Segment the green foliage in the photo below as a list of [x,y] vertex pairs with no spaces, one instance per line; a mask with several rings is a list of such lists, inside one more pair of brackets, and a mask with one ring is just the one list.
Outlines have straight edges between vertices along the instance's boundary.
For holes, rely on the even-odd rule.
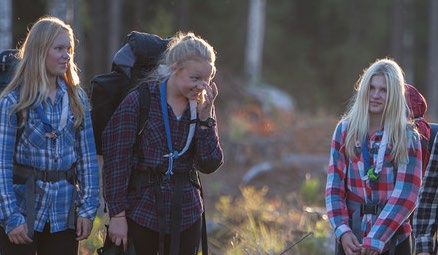
[[316,178],[309,178],[303,183],[300,189],[300,193],[304,200],[306,204],[313,205],[315,205],[321,202],[321,187],[320,180]]
[[93,224],[93,228],[89,237],[89,238],[80,242],[80,250],[82,251],[79,253],[83,255],[88,254],[95,254],[95,252],[98,248],[102,247],[104,242],[106,233],[106,229],[105,225],[108,220],[106,215],[97,215]]

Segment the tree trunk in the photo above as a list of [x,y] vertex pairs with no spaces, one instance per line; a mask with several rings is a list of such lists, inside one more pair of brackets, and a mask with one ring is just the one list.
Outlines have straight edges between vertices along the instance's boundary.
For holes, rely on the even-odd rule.
[[88,45],[88,53],[90,56],[90,62],[87,66],[91,68],[93,74],[106,73],[111,69],[111,59],[113,58],[108,58],[108,29],[109,25],[108,24],[109,17],[108,12],[102,10],[102,6],[107,6],[108,2],[104,0],[96,0],[92,1],[89,1],[90,7],[91,26],[87,34],[89,38]]
[[72,6],[73,20],[71,24],[76,38],[77,39],[75,43],[76,47],[75,52],[75,60],[77,65],[79,69],[79,74],[81,81],[82,86],[86,89],[88,89],[88,83],[85,79],[87,74],[83,72],[85,65],[85,57],[86,59],[85,50],[85,37],[82,24],[83,24],[80,14],[80,9],[83,3],[85,4],[83,0],[73,0]]
[[428,114],[429,118],[435,121],[438,121],[438,100],[436,100],[438,97],[438,72],[435,70],[438,70],[438,49],[437,45],[438,39],[438,14],[438,1],[434,0],[429,0],[429,35],[428,58],[427,82],[426,97],[428,105]]
[[122,13],[122,4],[121,0],[111,0],[109,3],[110,6],[109,11],[109,19],[108,26],[109,24],[108,32],[109,30],[108,37],[109,48],[108,53],[108,59],[113,59],[114,54],[117,52],[121,45],[121,29],[122,19],[121,21]]
[[49,0],[48,3],[48,13],[53,16],[57,17],[70,24],[73,20],[73,12],[72,8],[73,8],[71,0]]
[[404,26],[402,42],[403,48],[403,56],[401,64],[405,73],[405,78],[408,83],[413,84],[415,80],[415,30],[414,28],[415,24],[415,11],[414,13],[415,5],[415,0],[403,0],[405,1],[404,5],[405,9],[410,11],[404,11],[402,14],[405,20],[404,21],[405,26]]
[[414,0],[393,0],[392,9],[391,42],[391,50],[390,50],[392,58],[397,61],[404,70],[407,82],[413,84],[415,76],[414,70],[415,60],[415,53],[414,49],[415,41],[415,35],[414,26],[415,20],[414,5],[415,4]]
[[13,48],[12,43],[12,0],[0,0],[0,6],[2,6],[0,9],[0,50],[6,49],[9,48]]
[[403,45],[402,43],[404,22],[403,24],[403,0],[392,0],[392,7],[391,20],[392,22],[390,28],[391,33],[390,44],[390,53],[391,57],[398,61],[402,60]]
[[257,82],[261,79],[262,63],[263,45],[264,39],[265,15],[266,0],[249,0],[248,30],[247,31],[247,43],[245,59],[245,74],[249,83]]

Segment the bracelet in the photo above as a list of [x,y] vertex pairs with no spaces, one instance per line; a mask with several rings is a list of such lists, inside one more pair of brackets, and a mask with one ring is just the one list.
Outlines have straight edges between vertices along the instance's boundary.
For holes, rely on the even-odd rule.
[[111,217],[112,218],[119,218],[126,217],[126,215],[120,215]]

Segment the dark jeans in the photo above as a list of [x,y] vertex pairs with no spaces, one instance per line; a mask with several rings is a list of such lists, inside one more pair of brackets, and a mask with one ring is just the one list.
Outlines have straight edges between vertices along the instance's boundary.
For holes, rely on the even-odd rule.
[[50,227],[47,223],[42,233],[35,231],[34,237],[34,241],[30,244],[23,245],[19,245],[11,243],[3,228],[0,228],[0,251],[1,255],[35,255],[37,251],[38,255],[78,255],[78,241],[76,241],[76,234],[74,230],[70,229],[54,233],[50,233]]
[[[411,237],[409,237],[406,239],[398,245],[396,246],[395,250],[394,255],[413,255],[412,250]],[[345,255],[345,253],[340,242],[336,241],[336,248],[335,255]],[[385,251],[387,252],[381,253],[381,255],[389,255],[389,251]]]
[[[136,254],[147,255],[157,255],[159,248],[159,233],[157,232],[141,226],[136,223],[128,218],[128,232],[129,238],[133,241],[136,253]],[[202,223],[200,219],[188,229],[181,232],[180,239],[180,244],[179,255],[196,255],[198,252],[200,241]],[[170,245],[171,235],[166,234],[164,242],[164,253],[168,255],[170,251]]]

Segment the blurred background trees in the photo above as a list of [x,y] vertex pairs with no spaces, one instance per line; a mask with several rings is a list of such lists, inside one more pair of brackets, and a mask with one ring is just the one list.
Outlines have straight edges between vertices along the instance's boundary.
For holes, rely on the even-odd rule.
[[[378,1],[342,0],[329,1],[319,0],[274,0],[241,1],[219,0],[92,0],[0,0],[1,8],[0,13],[0,48],[14,48],[23,40],[29,26],[40,16],[50,14],[64,19],[74,27],[78,39],[77,58],[84,86],[88,85],[92,76],[109,71],[113,55],[123,43],[124,36],[132,30],[154,33],[163,37],[172,36],[177,30],[192,31],[201,35],[214,45],[218,53],[218,68],[229,77],[240,81],[241,86],[248,85],[247,79],[249,59],[245,54],[254,54],[259,46],[262,56],[250,56],[260,60],[256,77],[258,82],[272,85],[279,88],[295,98],[296,107],[299,111],[312,113],[323,109],[337,113],[341,113],[353,92],[353,86],[363,68],[376,59],[387,56],[396,59],[405,70],[408,82],[415,85],[425,94],[429,104],[429,115],[436,120],[438,116],[438,101],[433,99],[438,97],[437,72],[438,51],[436,45],[438,30],[438,5],[437,1],[393,0]],[[254,27],[254,22],[247,22],[252,1],[263,6],[261,21],[263,26],[259,31],[264,41],[254,42],[249,29]],[[257,48],[251,51],[247,48],[252,45]]]
[[[220,217],[209,238],[212,254],[241,254],[236,252],[258,246],[260,240],[252,233],[266,233],[265,240],[277,240],[283,250],[286,243],[309,231],[316,232],[313,241],[295,248],[291,254],[333,254],[327,246],[333,242],[327,222],[321,219],[311,220],[305,215],[322,216],[309,206],[324,206],[324,182],[332,131],[354,91],[354,85],[363,69],[377,58],[390,57],[399,62],[405,71],[407,82],[414,85],[426,96],[429,105],[428,120],[438,121],[438,43],[438,1],[392,0],[238,0],[18,0],[0,0],[0,49],[15,48],[24,40],[28,28],[41,16],[50,14],[61,18],[73,26],[78,41],[76,55],[83,85],[86,89],[93,76],[110,71],[113,56],[124,43],[125,35],[134,30],[156,34],[162,37],[172,36],[178,30],[195,32],[210,42],[218,53],[217,64],[218,72],[216,77],[220,92],[217,101],[218,126],[225,155],[225,163],[217,173],[202,176],[205,191],[208,220]],[[96,220],[93,237],[81,243],[90,253],[102,244],[106,216],[101,207]],[[250,185],[263,187],[260,192],[252,189]],[[282,109],[273,109],[268,101]],[[272,230],[265,230],[266,226],[273,226]],[[310,248],[319,247],[320,253]],[[317,227],[321,221],[325,227]]]

